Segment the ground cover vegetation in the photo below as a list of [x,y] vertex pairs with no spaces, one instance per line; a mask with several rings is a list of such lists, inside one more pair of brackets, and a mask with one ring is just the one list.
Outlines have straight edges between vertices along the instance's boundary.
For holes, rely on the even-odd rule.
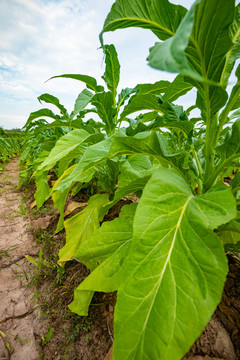
[[[20,163],[25,167],[20,178],[20,185],[25,175],[34,177],[37,188],[35,199],[39,209],[50,196],[61,215],[55,232],[66,229],[66,244],[59,250],[58,263],[61,267],[74,258],[81,262],[91,271],[75,290],[74,299],[69,308],[78,315],[86,316],[94,291],[109,292],[117,291],[117,301],[114,314],[114,359],[181,359],[203,330],[220,301],[228,269],[225,252],[229,249],[239,251],[240,230],[239,213],[240,178],[239,174],[240,140],[239,98],[240,90],[239,44],[240,40],[240,5],[231,0],[196,0],[189,11],[179,5],[173,5],[167,0],[116,0],[106,18],[100,38],[105,59],[104,88],[93,77],[79,74],[67,74],[53,77],[54,81],[61,77],[86,83],[86,87],[79,95],[70,115],[56,97],[46,94],[40,96],[39,101],[54,104],[60,112],[60,116],[45,108],[30,114],[25,126],[26,136]],[[140,27],[151,30],[159,41],[150,50],[148,60],[150,67],[178,74],[173,82],[159,81],[153,84],[139,84],[133,89],[126,88],[117,93],[120,73],[120,66],[114,45],[104,45],[103,33],[127,27]],[[83,210],[64,220],[65,203],[69,193],[75,195],[86,189],[92,194]],[[111,221],[103,222],[104,217],[112,206],[130,193],[137,199],[123,206],[118,217]],[[192,89],[196,91],[196,101],[188,110],[176,104],[178,98]],[[198,109],[200,115],[196,118],[191,115],[193,109]],[[97,120],[85,117],[92,113]],[[53,119],[51,124],[41,117]]]

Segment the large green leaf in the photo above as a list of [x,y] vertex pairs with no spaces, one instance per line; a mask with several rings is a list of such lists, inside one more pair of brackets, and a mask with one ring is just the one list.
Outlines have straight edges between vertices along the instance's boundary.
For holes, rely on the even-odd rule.
[[[186,50],[188,59],[194,68],[205,78],[216,83],[220,83],[223,71],[226,61],[226,56],[231,48],[232,44],[229,34],[229,27],[233,21],[234,13],[234,0],[224,1],[226,0],[211,0],[213,1],[202,0],[196,8],[195,20],[194,25],[193,32],[190,39],[190,45]],[[211,121],[214,114],[223,107],[227,99],[227,94],[220,86],[210,86],[199,83],[195,83],[195,85],[198,89],[198,105],[202,111],[202,116],[208,120],[206,121]]]
[[203,78],[195,71],[193,67],[189,64],[187,57],[184,51],[188,44],[190,36],[192,32],[194,21],[195,9],[196,5],[201,0],[196,0],[189,11],[185,16],[178,28],[175,35],[163,42],[155,44],[155,46],[150,49],[150,54],[148,58],[150,66],[157,69],[180,74],[187,75],[199,81]]
[[50,80],[56,78],[67,78],[77,80],[82,82],[86,84],[88,88],[96,92],[102,91],[105,89],[101,86],[97,85],[97,83],[96,79],[92,77],[87,75],[77,74],[64,74],[62,75],[54,76],[49,79]]
[[64,266],[65,262],[70,260],[75,257],[79,247],[81,243],[83,243],[89,240],[94,230],[100,226],[99,221],[99,212],[102,207],[109,201],[107,194],[98,194],[91,197],[89,201],[87,206],[79,213],[64,222],[64,224],[66,231],[66,243],[64,247],[59,251],[59,258],[58,262],[60,266]]
[[111,138],[108,138],[96,144],[89,147],[85,152],[83,156],[72,173],[67,177],[60,182],[56,189],[56,190],[61,192],[66,190],[70,188],[73,184],[79,181],[84,182],[90,181],[92,176],[95,171],[95,167],[100,163],[104,162],[108,153],[112,140]]
[[69,189],[74,183],[79,182],[86,182],[90,181],[97,167],[105,162],[113,139],[116,136],[120,137],[125,135],[121,131],[117,131],[113,136],[99,142],[99,143],[89,146],[83,155],[80,161],[74,170],[67,178],[60,182],[56,190],[60,191],[64,191],[68,188]]
[[151,0],[147,1],[143,0],[117,0],[113,5],[110,12],[107,17],[104,24],[103,29],[100,35],[100,41],[103,42],[103,32],[112,31],[118,29],[130,27],[138,27],[150,29],[159,39],[164,40],[174,35],[174,34],[186,12],[185,8],[179,5],[173,5],[167,0]]
[[100,134],[93,134],[89,135],[89,133],[82,129],[76,129],[63,136],[57,141],[55,146],[50,153],[48,157],[40,166],[37,171],[43,171],[48,170],[70,153],[74,151],[73,156],[75,157],[81,155],[85,150],[83,147],[83,143],[89,142],[91,144],[99,141],[103,139],[103,135],[99,133]]
[[209,320],[221,298],[222,291],[227,272],[227,262],[223,248],[218,238],[213,231],[215,227],[227,222],[236,216],[236,204],[229,188],[220,184],[204,195],[195,196],[187,184],[177,171],[173,169],[159,168],[153,175],[144,190],[136,211],[133,228],[133,241],[125,271],[125,278],[118,291],[118,297],[115,312],[115,335],[113,355],[114,360],[122,359],[129,360],[149,359],[176,360],[181,359]]
[[[123,271],[131,244],[132,240],[133,225],[133,218],[137,204],[132,204],[128,205],[125,205],[121,210],[119,217],[112,221],[103,223],[101,227],[94,231],[90,240],[80,246],[76,255],[86,266],[90,266],[93,270],[89,276],[82,282],[74,292],[74,300],[69,306],[70,310],[77,313],[78,315],[85,316],[88,314],[88,308],[89,302],[85,300],[86,298],[86,292],[93,291],[100,291],[109,292],[117,290],[122,280]],[[94,269],[91,265],[95,262]],[[96,263],[100,263],[99,267]]]
[[64,106],[61,104],[60,103],[58,98],[54,96],[47,93],[46,93],[39,96],[38,99],[40,103],[43,101],[47,103],[53,104],[54,105],[59,109],[61,113],[65,118],[66,120],[68,117],[68,113]]
[[55,120],[57,120],[61,118],[57,115],[56,115],[50,110],[46,108],[45,108],[34,112],[30,113],[30,115],[26,123],[23,128],[25,128],[34,120],[38,118],[43,116],[44,117],[49,117]]
[[[164,43],[158,45],[152,49],[150,57],[150,64],[162,70],[172,71],[176,71],[183,74],[188,68],[184,54],[185,48],[188,61],[198,74],[202,77],[216,82],[220,82],[221,77],[227,54],[231,47],[231,40],[229,36],[228,27],[232,22],[234,14],[234,0],[224,1],[226,0],[214,0],[210,1],[206,0],[196,0],[179,27],[175,36]],[[169,61],[166,57],[167,53],[161,53],[160,51],[166,50],[171,50]],[[188,48],[188,39],[190,40]],[[177,70],[178,64],[180,68]],[[175,53],[178,49],[178,54]]]
[[103,48],[105,56],[105,72],[103,76],[103,78],[106,83],[108,88],[112,93],[114,102],[117,94],[117,87],[119,82],[120,70],[120,65],[118,59],[117,53],[115,48],[112,44],[110,45],[104,45]]

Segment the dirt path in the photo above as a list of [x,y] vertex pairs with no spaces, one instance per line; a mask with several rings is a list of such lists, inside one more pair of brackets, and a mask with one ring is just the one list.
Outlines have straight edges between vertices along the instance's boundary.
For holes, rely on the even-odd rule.
[[28,287],[28,266],[25,254],[37,255],[38,250],[29,231],[30,222],[19,210],[21,202],[21,195],[16,188],[18,181],[18,174],[17,163],[18,159],[14,159],[0,174],[0,360],[10,359],[13,360],[34,360],[39,358],[40,349],[38,345],[39,339],[38,335],[44,327],[39,316],[40,310],[37,306],[36,302],[32,302],[33,294],[33,290]]

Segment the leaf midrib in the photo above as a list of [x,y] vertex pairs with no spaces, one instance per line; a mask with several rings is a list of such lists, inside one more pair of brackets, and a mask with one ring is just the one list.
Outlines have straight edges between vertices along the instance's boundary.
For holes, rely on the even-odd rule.
[[[140,23],[150,24],[151,27],[150,27],[152,31],[152,27],[153,28],[157,30],[160,30],[166,33],[171,36],[174,36],[175,33],[168,29],[153,21],[150,21],[142,18],[126,17],[120,17],[122,18],[109,22],[111,23],[107,24],[105,28],[102,32],[106,32],[108,27],[112,28],[112,25],[120,22],[133,21]],[[141,27],[140,25],[139,27]]]
[[[157,288],[155,285],[153,288],[151,292],[151,293],[155,291],[155,295],[154,296],[143,326],[142,327],[142,332],[140,336],[139,335],[139,340],[135,346],[135,348],[137,348],[139,344],[145,333],[147,327],[146,325],[148,321],[151,314],[152,309],[154,305],[156,296],[157,296],[159,288],[162,282],[163,277],[167,266],[170,262],[170,260],[174,247],[179,229],[184,215],[189,203],[194,197],[194,195],[190,194],[192,195],[189,195],[183,207],[182,206],[182,211],[178,220],[174,234],[172,243],[166,260],[160,275],[159,281],[157,283]],[[171,337],[168,343],[168,348],[170,343],[173,336],[173,332],[174,326],[173,327],[172,328]],[[145,297],[141,303],[136,307],[136,310],[140,307],[145,300]],[[153,249],[152,249],[148,256],[152,253]],[[169,232],[164,236],[165,238],[166,236]],[[175,324],[173,320],[173,325]],[[161,242],[163,239],[162,237]]]

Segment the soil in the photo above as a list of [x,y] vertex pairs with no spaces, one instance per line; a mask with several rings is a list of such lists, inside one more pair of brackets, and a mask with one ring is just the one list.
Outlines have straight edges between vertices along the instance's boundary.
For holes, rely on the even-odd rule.
[[5,169],[0,175],[0,262],[0,360],[11,359],[11,360],[30,359],[37,359],[39,352],[35,334],[43,335],[45,329],[45,325],[39,316],[40,310],[32,301],[33,295],[32,290],[28,288],[28,264],[25,255],[28,254],[35,257],[38,253],[38,249],[29,231],[30,221],[20,212],[21,196],[20,192],[16,189],[18,181],[17,158],[7,165]]
[[[10,359],[27,360],[112,360],[113,330],[113,314],[116,301],[116,293],[95,293],[89,312],[89,317],[80,317],[70,312],[67,306],[73,299],[73,291],[89,272],[83,264],[73,261],[67,263],[64,270],[56,264],[58,251],[65,243],[65,234],[64,230],[54,236],[59,214],[54,208],[50,199],[39,212],[30,211],[33,200],[33,191],[29,188],[17,190],[18,176],[17,159],[14,159],[0,174],[0,360]],[[211,320],[201,335],[193,345],[183,360],[235,360],[240,359],[240,259],[237,254],[228,253],[229,267],[229,272],[222,299]],[[72,211],[68,217],[83,209],[88,199],[88,195],[84,194],[78,195],[73,198],[68,198],[67,202],[68,210],[73,200]],[[118,216],[121,206],[133,200],[125,198],[115,205],[103,220],[108,221]],[[27,261],[25,255],[29,255],[38,262],[40,248],[46,263],[41,269]],[[25,207],[21,206],[23,196],[28,198]]]

